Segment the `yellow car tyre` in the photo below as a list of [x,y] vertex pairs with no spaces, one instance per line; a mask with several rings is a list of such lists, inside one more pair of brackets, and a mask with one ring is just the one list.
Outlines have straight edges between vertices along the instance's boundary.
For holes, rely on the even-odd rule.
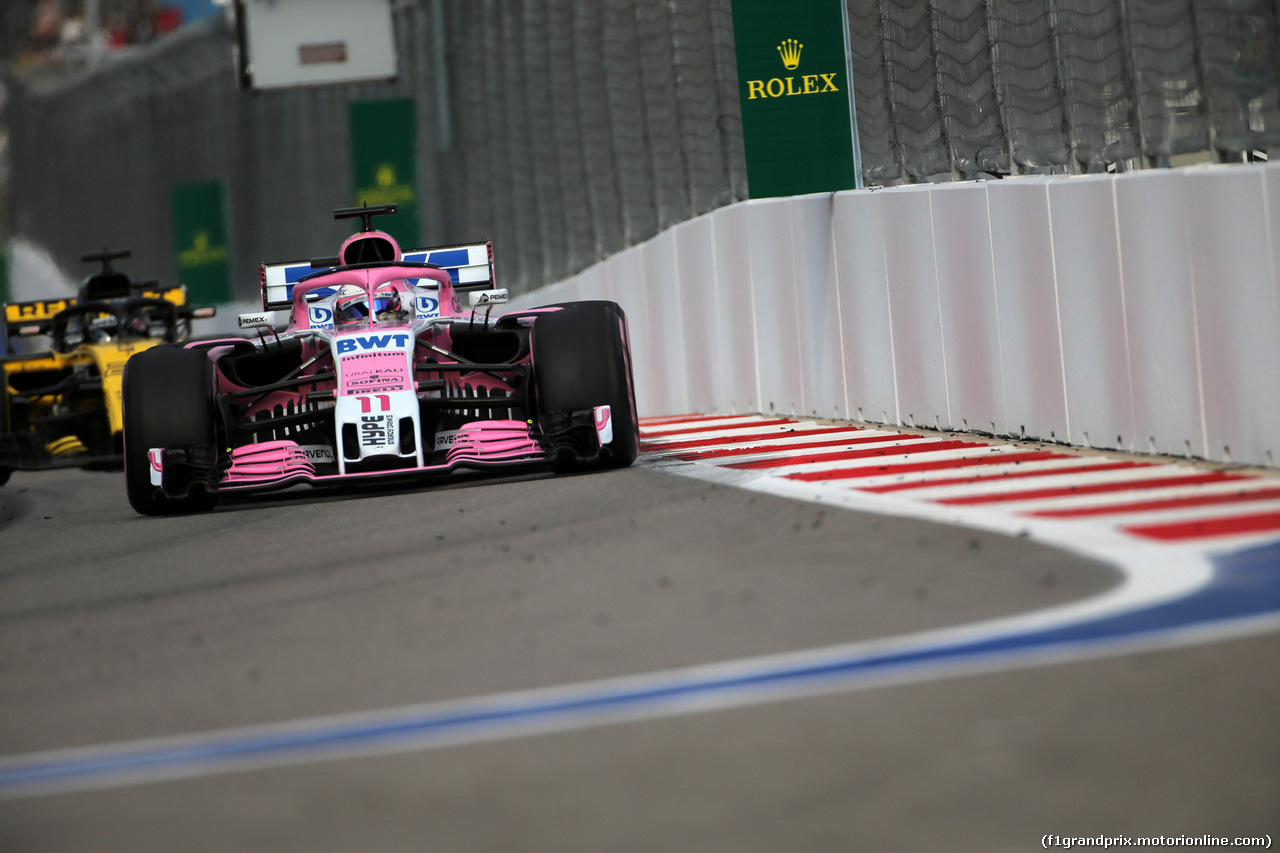
[[[2,364],[0,364],[0,433],[8,433],[10,429],[10,414],[9,410],[10,402],[8,396],[8,381],[6,373]],[[13,469],[6,466],[0,465],[0,486],[5,485],[10,478]],[[0,322],[4,321],[4,317],[0,317]]]

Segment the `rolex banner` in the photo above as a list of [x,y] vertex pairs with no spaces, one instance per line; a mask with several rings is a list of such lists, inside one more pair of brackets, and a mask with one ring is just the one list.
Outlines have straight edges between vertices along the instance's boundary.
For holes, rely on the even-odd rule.
[[733,0],[733,17],[750,198],[776,197],[856,188],[859,168],[847,47],[848,33],[845,0]]
[[355,182],[353,206],[397,204],[397,214],[374,219],[375,227],[388,233],[405,249],[417,247],[420,242],[417,202],[417,187],[415,157],[416,129],[414,102],[411,98],[352,101],[349,105],[352,164]]
[[223,186],[220,179],[204,182],[174,184],[171,192],[172,214],[179,284],[187,285],[189,301],[194,304],[227,303],[233,300]]

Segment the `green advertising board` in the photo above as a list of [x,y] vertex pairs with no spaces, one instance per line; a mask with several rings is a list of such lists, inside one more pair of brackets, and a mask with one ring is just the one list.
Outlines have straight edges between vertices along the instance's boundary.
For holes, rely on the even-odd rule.
[[223,183],[216,179],[211,181],[174,184],[171,194],[173,225],[179,284],[187,286],[189,302],[202,304],[231,302],[234,297],[231,280]]
[[416,123],[414,101],[410,98],[353,101],[349,105],[352,165],[354,180],[354,206],[389,204],[399,205],[397,215],[379,218],[375,226],[391,235],[404,249],[417,248],[420,240],[417,203],[416,154]]
[[733,17],[750,198],[764,198],[857,188],[860,173],[848,52],[848,27],[844,0],[733,0]]

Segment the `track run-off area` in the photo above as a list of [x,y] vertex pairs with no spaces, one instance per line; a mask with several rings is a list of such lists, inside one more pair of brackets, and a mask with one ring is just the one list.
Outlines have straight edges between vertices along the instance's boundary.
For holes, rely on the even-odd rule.
[[16,474],[0,495],[0,850],[516,850],[1039,849],[1045,836],[1273,836],[1280,825],[1280,674],[1280,478],[1268,471],[932,432],[785,417],[691,415],[644,420],[642,458],[630,469],[586,476],[463,477],[448,485],[340,494],[302,489],[225,504],[207,515],[148,520],[131,514],[119,475],[73,471]]

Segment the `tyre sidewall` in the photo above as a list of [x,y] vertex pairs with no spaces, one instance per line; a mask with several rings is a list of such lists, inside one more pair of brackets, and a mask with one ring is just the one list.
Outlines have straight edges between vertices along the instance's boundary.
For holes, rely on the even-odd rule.
[[124,368],[122,393],[126,485],[130,504],[141,514],[155,515],[206,509],[213,505],[213,497],[207,493],[194,493],[185,498],[170,498],[150,482],[149,449],[189,447],[214,444],[214,412],[211,362],[203,352],[184,349],[175,345],[158,345],[131,357]]
[[610,407],[614,433],[612,441],[606,446],[607,454],[601,461],[580,467],[627,467],[638,455],[639,437],[626,315],[616,303],[605,301],[564,303],[559,310],[540,316],[534,324],[532,336],[533,362],[539,412],[583,410],[605,405]]

